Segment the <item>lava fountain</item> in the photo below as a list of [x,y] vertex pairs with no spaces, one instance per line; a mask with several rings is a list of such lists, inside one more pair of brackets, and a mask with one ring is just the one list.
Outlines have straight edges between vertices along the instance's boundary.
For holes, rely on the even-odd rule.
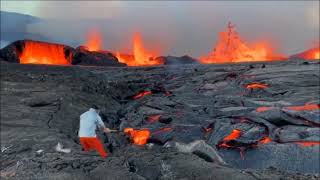
[[97,29],[91,29],[87,34],[87,38],[86,45],[85,45],[88,49],[86,50],[91,51],[98,51],[102,49],[102,37],[101,32]]
[[67,65],[71,64],[70,59],[66,56],[65,51],[65,47],[64,45],[49,43],[36,41],[26,40],[24,43],[24,47],[21,54],[19,55],[20,63],[21,64],[46,64],[63,65]]
[[318,48],[314,48],[310,49],[298,54],[291,56],[294,58],[300,58],[308,60],[313,60],[320,59],[320,47],[316,47]]
[[135,33],[133,39],[133,56],[124,56],[119,53],[116,53],[116,56],[120,62],[127,64],[129,66],[142,66],[155,65],[159,65],[163,64],[163,62],[155,59],[158,55],[158,52],[156,51],[153,52],[149,51],[144,47],[142,38],[140,33]]
[[270,45],[266,43],[262,42],[258,42],[254,45],[250,47],[242,41],[235,29],[235,26],[230,23],[228,25],[227,31],[221,32],[219,35],[218,42],[213,50],[208,56],[204,56],[199,58],[201,63],[229,63],[248,62],[263,61],[282,60],[287,59],[282,56],[274,53]]

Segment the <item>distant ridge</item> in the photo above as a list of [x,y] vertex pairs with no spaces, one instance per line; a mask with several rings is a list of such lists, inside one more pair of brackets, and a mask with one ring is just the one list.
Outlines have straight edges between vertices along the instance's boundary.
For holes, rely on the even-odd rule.
[[43,21],[42,19],[34,16],[14,12],[0,11],[1,23],[1,32],[0,36],[1,44],[1,48],[7,44],[17,40],[26,39],[48,40],[50,40],[48,38],[44,37],[41,35],[28,32],[27,31],[27,26],[33,23],[37,23]]

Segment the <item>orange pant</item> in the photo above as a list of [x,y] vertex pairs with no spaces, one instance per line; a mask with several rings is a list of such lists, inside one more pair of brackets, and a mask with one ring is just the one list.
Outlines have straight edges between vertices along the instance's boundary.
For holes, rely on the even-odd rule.
[[106,158],[108,154],[106,152],[104,149],[104,147],[100,140],[96,137],[80,137],[80,142],[82,145],[84,149],[84,151],[96,150],[100,155],[101,157]]

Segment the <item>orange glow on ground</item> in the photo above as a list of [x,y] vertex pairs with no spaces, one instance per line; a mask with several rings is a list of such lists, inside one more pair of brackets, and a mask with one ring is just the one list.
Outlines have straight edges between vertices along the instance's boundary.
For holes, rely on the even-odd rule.
[[63,45],[48,43],[43,42],[31,41],[27,40],[26,42],[25,40],[25,45],[22,53],[19,57],[20,60],[20,64],[45,64],[64,65],[68,65],[71,63],[66,59],[64,51],[64,47]]
[[272,107],[268,107],[262,106],[263,107],[258,107],[256,110],[256,112],[260,112],[258,113],[268,111],[272,109]]
[[132,97],[134,100],[140,99],[145,96],[150,95],[153,93],[150,91],[143,91],[139,93]]
[[259,142],[259,144],[266,144],[272,141],[271,138],[267,137],[262,138]]
[[316,110],[320,108],[320,105],[318,104],[305,104],[307,105],[299,106],[293,106],[285,107],[284,109],[299,111],[311,111]]
[[252,83],[245,86],[247,87],[245,88],[250,89],[265,89],[269,87],[270,86],[266,84],[256,83]]
[[297,144],[302,146],[307,147],[318,145],[320,145],[320,142],[318,141],[314,141],[312,142],[294,142]]
[[228,145],[228,142],[235,139],[239,138],[241,135],[241,131],[237,129],[233,129],[231,133],[228,136],[224,137],[221,143],[222,144],[217,145],[221,148],[230,148],[233,146]]
[[124,130],[125,134],[129,135],[131,140],[134,143],[132,144],[139,145],[144,145],[146,144],[148,139],[149,139],[150,135],[151,134],[149,130],[145,129],[140,130],[136,130],[132,128],[125,128]]
[[[282,108],[285,110],[304,111],[312,111],[320,109],[320,105],[318,104],[312,104],[306,103],[305,105],[299,106],[289,106]],[[272,109],[273,109],[273,107],[269,107],[261,106],[263,107],[258,107],[256,110],[256,112],[263,112],[268,111]]]
[[233,129],[235,130],[232,130],[232,132],[222,140],[227,141],[228,141],[236,139],[240,137],[241,133],[241,131],[237,129]]

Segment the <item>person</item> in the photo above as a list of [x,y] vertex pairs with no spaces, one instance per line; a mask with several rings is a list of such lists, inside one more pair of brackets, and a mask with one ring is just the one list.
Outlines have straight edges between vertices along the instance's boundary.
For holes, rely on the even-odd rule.
[[78,137],[79,135],[80,142],[85,152],[86,151],[87,152],[91,150],[96,150],[99,154],[101,157],[105,158],[109,155],[106,152],[102,143],[98,138],[96,134],[96,128],[98,127],[105,133],[109,133],[110,129],[105,127],[105,125],[102,120],[99,114],[100,110],[97,106],[93,105],[89,110],[80,115],[80,123]]

